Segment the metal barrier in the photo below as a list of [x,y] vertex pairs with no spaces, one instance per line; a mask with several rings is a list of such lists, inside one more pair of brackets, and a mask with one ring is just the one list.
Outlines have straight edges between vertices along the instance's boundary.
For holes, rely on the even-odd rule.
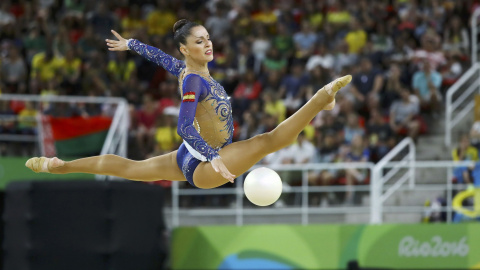
[[[23,101],[36,102],[37,108],[41,113],[40,103],[49,102],[76,103],[91,103],[108,105],[114,107],[115,107],[112,123],[109,129],[103,146],[100,154],[114,154],[126,157],[127,153],[127,143],[129,122],[128,105],[125,99],[121,98],[103,97],[88,97],[66,96],[48,96],[28,95],[2,94],[0,96],[0,100],[15,101]],[[40,146],[44,142],[41,138],[42,134],[42,121],[37,120],[39,132],[38,131],[38,136],[21,136],[1,135],[0,139],[7,141],[38,141]],[[97,175],[96,178],[102,180],[109,178],[108,176]]]
[[[190,215],[234,215],[236,225],[240,226],[244,224],[244,215],[272,215],[281,213],[286,215],[297,214],[301,213],[301,218],[300,223],[304,225],[309,224],[308,217],[309,213],[318,213],[318,214],[359,212],[361,211],[368,213],[369,207],[353,207],[329,208],[316,208],[310,207],[308,201],[310,192],[343,192],[346,190],[345,186],[331,186],[327,187],[313,186],[308,185],[308,171],[335,170],[339,170],[352,168],[369,170],[371,176],[374,164],[370,162],[360,163],[329,163],[307,164],[292,164],[276,166],[266,166],[278,172],[289,171],[302,171],[302,185],[298,187],[289,187],[287,191],[284,189],[283,193],[301,193],[301,207],[280,208],[256,207],[252,209],[243,209],[243,202],[244,196],[243,185],[244,177],[248,172],[235,180],[235,188],[218,188],[209,190],[195,189],[181,189],[178,182],[172,182],[172,227],[180,226],[179,217],[181,212]],[[228,209],[198,209],[180,210],[179,203],[180,196],[219,195],[234,194],[236,201],[234,210]],[[364,186],[355,186],[354,190],[368,192],[370,188],[366,185]],[[250,171],[261,166],[254,166],[248,171]]]
[[[455,126],[459,124],[461,120],[465,118],[465,116],[473,110],[474,106],[474,95],[479,92],[480,86],[479,77],[480,69],[480,63],[476,63],[459,78],[447,91],[446,96],[445,130],[445,145],[449,148],[452,144],[452,133]],[[471,82],[472,80],[476,80],[475,83],[467,84],[467,82]]]
[[[480,67],[478,61],[478,20],[480,16],[480,8],[476,8],[473,13],[470,21],[471,31],[471,48],[470,56],[472,65],[461,77],[458,81],[453,84],[447,91],[446,96],[445,143],[448,148],[452,145],[452,129],[470,112],[471,112],[474,106],[474,100],[472,97],[475,92],[478,92],[480,85]],[[467,81],[475,80],[475,82],[470,84],[466,91],[464,86],[467,82]],[[464,90],[462,94],[453,101],[455,93]],[[461,111],[456,112],[457,108],[461,108]],[[454,112],[457,113],[455,117],[453,117]],[[463,103],[467,100],[466,104]]]
[[[384,202],[397,190],[401,187],[403,183],[409,180],[409,188],[412,189],[415,185],[414,181],[415,177],[415,168],[411,165],[416,161],[415,153],[416,151],[414,142],[411,138],[407,137],[398,144],[383,158],[373,167],[373,175],[371,183],[371,210],[370,223],[382,223],[382,207]],[[403,165],[408,165],[408,171],[397,179],[394,185],[388,189],[384,194],[383,192],[383,186],[389,181],[399,172]],[[405,150],[409,151],[401,160],[398,166],[393,167],[384,176],[383,173],[387,164],[404,151]]]

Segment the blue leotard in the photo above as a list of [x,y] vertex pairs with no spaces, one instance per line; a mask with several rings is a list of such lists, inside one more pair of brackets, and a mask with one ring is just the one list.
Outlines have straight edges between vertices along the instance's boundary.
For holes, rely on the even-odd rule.
[[135,51],[140,55],[162,67],[178,78],[180,91],[182,96],[177,131],[184,141],[177,152],[177,163],[189,183],[195,186],[193,182],[193,173],[198,164],[203,161],[210,161],[219,157],[218,151],[223,147],[231,143],[233,135],[233,122],[231,106],[228,96],[223,87],[210,76],[206,74],[190,72],[185,69],[185,63],[165,53],[159,49],[142,43],[134,39],[130,39],[127,43],[128,48]]

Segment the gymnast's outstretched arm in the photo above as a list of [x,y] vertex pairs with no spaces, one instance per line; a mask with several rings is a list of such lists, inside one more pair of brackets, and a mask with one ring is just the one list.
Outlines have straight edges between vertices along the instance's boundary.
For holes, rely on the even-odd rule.
[[131,39],[127,40],[117,33],[116,31],[112,30],[112,32],[118,39],[118,41],[114,40],[106,39],[107,44],[110,48],[108,49],[112,51],[117,51],[132,50],[134,51],[148,60],[155,63],[160,66],[161,66],[175,76],[178,77],[180,73],[185,67],[184,61],[177,59],[157,48],[143,43],[135,39]]

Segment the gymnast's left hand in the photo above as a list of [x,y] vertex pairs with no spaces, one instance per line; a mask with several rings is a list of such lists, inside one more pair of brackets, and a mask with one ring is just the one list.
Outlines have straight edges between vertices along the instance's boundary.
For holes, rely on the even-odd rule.
[[222,176],[223,177],[233,183],[235,178],[235,175],[231,174],[227,168],[226,167],[221,158],[216,158],[211,161],[211,164],[216,173],[220,173]]

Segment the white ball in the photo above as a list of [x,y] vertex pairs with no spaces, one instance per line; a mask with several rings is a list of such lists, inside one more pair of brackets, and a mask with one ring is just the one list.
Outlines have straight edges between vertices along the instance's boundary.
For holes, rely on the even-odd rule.
[[247,198],[254,204],[260,206],[267,206],[272,204],[277,201],[280,196],[282,192],[282,182],[280,176],[273,170],[265,167],[261,167],[253,170],[249,173],[245,179],[244,184],[244,191]]

